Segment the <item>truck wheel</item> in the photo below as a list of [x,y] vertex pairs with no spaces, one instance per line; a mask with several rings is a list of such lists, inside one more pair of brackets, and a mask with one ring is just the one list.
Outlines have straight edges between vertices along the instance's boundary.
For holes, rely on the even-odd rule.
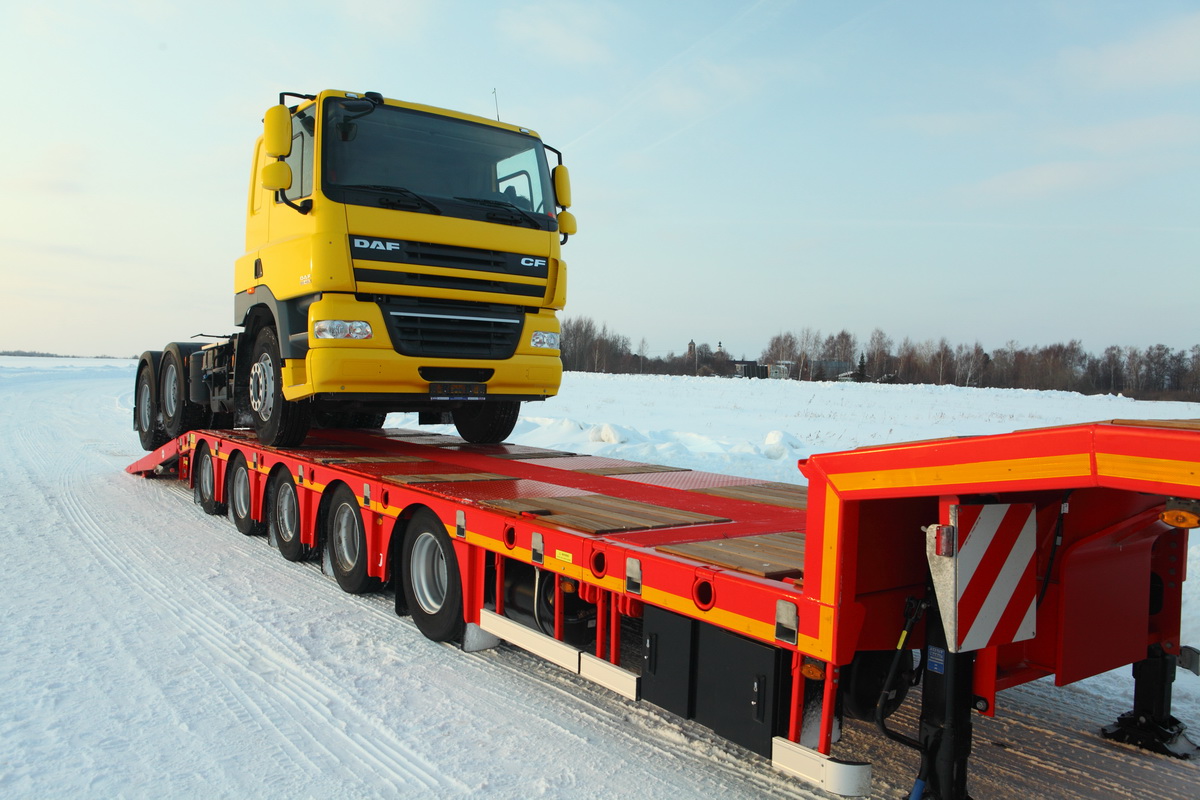
[[465,441],[475,444],[491,444],[500,443],[512,433],[519,415],[520,401],[486,401],[467,405],[453,410],[452,419],[459,434]]
[[207,409],[191,403],[188,397],[186,376],[178,351],[168,350],[163,354],[160,369],[159,397],[161,406],[163,428],[167,437],[173,439],[204,426],[208,416]]
[[201,443],[196,452],[194,463],[195,474],[194,479],[196,499],[206,514],[213,515],[222,515],[226,513],[226,504],[216,502],[215,497],[215,488],[216,484],[214,459],[206,443]]
[[354,494],[344,483],[335,489],[328,509],[324,534],[324,545],[330,548],[330,562],[339,585],[346,593],[359,594],[378,589],[379,581],[367,574],[368,550],[359,503]]
[[227,473],[226,496],[228,500],[228,513],[238,531],[245,535],[260,535],[266,531],[266,525],[253,519],[251,515],[251,485],[249,469],[244,455],[239,452],[232,457]]
[[279,471],[268,482],[266,496],[268,524],[280,553],[286,560],[294,562],[305,560],[310,554],[308,548],[302,543],[300,535],[300,515],[297,491],[293,478],[285,471]]
[[254,428],[259,439],[263,444],[280,447],[293,447],[302,443],[310,426],[310,412],[308,404],[285,401],[282,390],[282,361],[277,335],[274,328],[267,327],[260,331],[253,346],[248,390]]
[[453,546],[444,526],[432,512],[422,509],[416,513],[408,524],[403,545],[402,589],[409,612],[421,633],[431,640],[441,642],[460,638],[463,627],[462,596],[461,581]]
[[170,440],[160,428],[158,409],[154,399],[153,382],[150,367],[139,370],[136,382],[135,395],[135,421],[141,445],[145,451],[153,451]]

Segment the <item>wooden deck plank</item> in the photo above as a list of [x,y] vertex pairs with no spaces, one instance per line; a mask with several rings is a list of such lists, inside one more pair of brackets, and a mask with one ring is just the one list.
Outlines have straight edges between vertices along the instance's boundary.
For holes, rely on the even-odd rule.
[[628,464],[628,465],[604,467],[589,469],[573,470],[578,473],[602,476],[610,476],[690,471],[684,468],[671,467],[648,464]]
[[807,487],[781,483],[764,483],[735,486],[716,487],[693,490],[700,493],[722,497],[802,510],[807,509]]
[[728,521],[718,517],[664,508],[648,504],[597,495],[583,495],[572,497],[513,499],[489,501],[485,505],[536,517],[552,523],[594,534],[624,532]]
[[644,503],[639,501],[601,495],[587,495],[579,497],[571,498],[572,502],[600,509],[609,510],[637,515],[647,515],[653,518],[685,524],[700,524],[730,521],[725,518],[695,512]]
[[395,455],[387,456],[358,456],[318,459],[316,460],[325,465],[352,464],[394,464],[427,462],[428,459],[416,456]]
[[718,540],[714,542],[693,543],[683,545],[659,546],[658,550],[715,565],[767,578],[778,579],[801,576],[803,571],[800,565],[782,563],[733,552],[719,544],[730,540]]
[[406,475],[402,474],[384,476],[384,478],[395,483],[408,484],[437,483],[451,483],[480,481],[513,480],[508,476],[493,473],[475,472],[467,473],[453,473],[419,474]]
[[803,576],[804,548],[804,536],[796,532],[781,532],[769,534],[659,546],[656,550],[763,577],[775,579],[796,578]]

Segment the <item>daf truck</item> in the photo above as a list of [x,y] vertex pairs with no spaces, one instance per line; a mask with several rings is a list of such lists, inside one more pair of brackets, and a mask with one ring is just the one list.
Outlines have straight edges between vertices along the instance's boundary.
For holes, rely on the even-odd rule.
[[234,322],[239,332],[209,343],[175,342],[140,356],[135,387],[134,425],[146,451],[197,428],[252,427],[261,443],[289,448],[303,442],[310,428],[380,427],[389,411],[418,412],[420,423],[453,423],[465,441],[499,443],[513,431],[521,403],[555,396],[562,378],[557,312],[565,303],[566,267],[559,249],[576,230],[568,175],[560,154],[530,129],[444,109],[387,99],[378,94],[329,90],[316,95],[284,93],[266,113],[254,154],[247,205],[246,250],[234,265]]

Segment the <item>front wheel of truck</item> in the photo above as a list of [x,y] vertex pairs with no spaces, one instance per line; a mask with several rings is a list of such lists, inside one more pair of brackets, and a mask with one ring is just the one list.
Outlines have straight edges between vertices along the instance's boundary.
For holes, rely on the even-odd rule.
[[274,328],[267,327],[260,331],[253,346],[248,387],[248,394],[254,429],[261,443],[279,447],[293,447],[302,443],[309,429],[311,413],[307,403],[286,401],[282,389],[282,362],[277,334]]
[[475,444],[493,444],[500,443],[512,433],[519,415],[520,401],[487,401],[468,405],[452,410],[452,419],[459,434],[465,441]]

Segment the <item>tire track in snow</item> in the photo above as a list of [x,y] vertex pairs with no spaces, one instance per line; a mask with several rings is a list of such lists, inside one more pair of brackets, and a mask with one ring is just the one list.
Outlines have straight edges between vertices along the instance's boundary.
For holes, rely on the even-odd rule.
[[[336,764],[347,776],[370,775],[374,784],[459,794],[468,788],[463,783],[434,769],[379,722],[357,711],[353,696],[337,685],[336,677],[313,662],[301,648],[247,617],[224,590],[179,569],[166,572],[159,568],[177,559],[172,548],[162,546],[163,539],[109,514],[106,509],[135,509],[146,502],[145,486],[123,474],[96,481],[98,474],[107,475],[108,464],[95,465],[86,448],[76,450],[67,462],[50,458],[43,442],[52,430],[69,430],[63,410],[48,399],[39,405],[38,392],[20,393],[26,410],[36,405],[59,412],[50,417],[40,416],[36,424],[19,428],[4,474],[18,472],[54,500],[49,508],[58,528],[84,542],[109,575],[121,576],[118,582],[144,595],[147,607],[182,624],[189,645],[203,651],[193,662],[209,683],[224,690],[212,694],[239,724],[256,728],[256,740],[271,732],[280,773],[298,769],[315,776]],[[258,650],[249,658],[233,651],[229,630],[254,625],[253,640],[271,639],[271,648]],[[170,496],[162,506],[170,516],[187,512],[188,507],[176,508],[177,498]],[[223,521],[205,520],[201,514],[200,524],[224,527]],[[270,682],[265,676],[287,676],[285,681]],[[125,643],[125,651],[137,651],[136,644]],[[129,538],[122,540],[116,532],[123,530]]]
[[[72,471],[64,474],[64,496],[71,498],[65,505],[73,526],[107,562],[167,615],[184,623],[190,642],[203,647],[207,655],[196,662],[224,691],[217,696],[238,721],[265,730],[269,719],[289,762],[315,774],[329,761],[341,764],[348,774],[362,774],[351,762],[381,782],[410,787],[414,784],[428,790],[465,790],[465,785],[439,774],[396,738],[357,711],[353,697],[338,686],[335,677],[293,643],[248,617],[227,592],[185,575],[183,585],[169,585],[154,567],[169,562],[171,554],[162,547],[141,548],[131,559],[131,548],[117,546],[105,528],[82,500],[84,493],[72,485]],[[258,648],[249,658],[233,651],[229,632],[248,625],[256,628],[251,633],[254,641],[270,640],[271,648]],[[327,731],[316,734],[310,727],[314,719],[332,725],[332,710],[337,709],[338,747],[331,746]],[[195,522],[236,535],[236,531],[222,519],[204,519]],[[174,496],[161,505],[171,513],[186,513],[189,507],[173,508]],[[316,759],[308,753],[325,752],[328,759]],[[269,681],[269,676],[287,676],[283,681]]]

